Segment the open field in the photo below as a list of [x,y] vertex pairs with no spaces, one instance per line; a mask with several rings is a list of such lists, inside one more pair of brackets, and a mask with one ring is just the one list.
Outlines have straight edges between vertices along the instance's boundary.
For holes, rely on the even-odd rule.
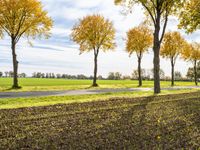
[[[19,78],[19,83],[22,87],[22,89],[16,91],[36,91],[63,90],[67,90],[86,89],[91,87],[92,81],[90,80],[75,80],[55,79],[44,79],[26,78],[21,78],[20,80]],[[97,87],[101,89],[104,88],[136,88],[138,85],[138,81],[134,80],[99,80],[98,83],[101,86]],[[15,91],[17,90],[12,90],[10,89],[12,85],[12,79],[10,78],[0,78],[0,91]],[[192,82],[175,82],[175,85],[178,86],[194,86],[194,83]],[[143,87],[153,87],[153,81],[144,81],[143,83]],[[162,81],[161,83],[161,87],[170,87],[171,83],[170,81]]]
[[53,105],[55,106],[38,107],[14,109],[4,109],[0,110],[0,149],[86,149],[142,149],[200,149],[200,143],[200,92],[194,92],[196,93],[146,97],[136,98],[115,98],[105,101],[99,101],[80,103]]

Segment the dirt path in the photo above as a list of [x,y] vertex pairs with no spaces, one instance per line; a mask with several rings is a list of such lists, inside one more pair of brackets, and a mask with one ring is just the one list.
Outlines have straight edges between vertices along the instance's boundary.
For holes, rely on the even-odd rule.
[[[100,94],[109,93],[126,92],[143,91],[153,91],[153,88],[126,88],[122,89],[107,89],[91,90],[87,89],[81,90],[75,90],[57,91],[42,91],[24,92],[0,92],[0,98],[12,98],[29,97],[33,97],[50,96],[56,96],[79,95],[87,95]],[[180,87],[176,87],[162,88],[162,90],[173,90],[194,89],[200,89],[200,87],[196,86],[178,86]]]

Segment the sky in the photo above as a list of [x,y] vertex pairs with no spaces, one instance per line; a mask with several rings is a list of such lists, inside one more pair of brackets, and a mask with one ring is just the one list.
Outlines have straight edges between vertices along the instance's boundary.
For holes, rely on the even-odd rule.
[[[27,39],[21,39],[17,46],[17,55],[19,63],[19,71],[20,73],[24,72],[30,76],[31,76],[33,72],[49,72],[70,74],[75,75],[79,74],[92,75],[93,73],[93,53],[84,53],[79,56],[79,46],[71,40],[69,36],[72,28],[77,21],[87,15],[100,14],[111,21],[112,21],[117,32],[116,37],[117,48],[113,51],[109,51],[105,53],[101,52],[99,53],[98,64],[98,74],[106,77],[109,72],[119,72],[125,75],[130,75],[137,67],[137,58],[134,54],[131,58],[125,50],[125,43],[124,38],[126,38],[126,32],[130,29],[140,24],[145,19],[144,12],[141,6],[135,6],[132,11],[133,12],[126,15],[122,14],[123,7],[115,6],[113,0],[51,0],[42,0],[42,3],[45,10],[48,11],[48,15],[54,20],[54,26],[51,31],[52,35],[49,39],[32,40],[33,47],[28,43]],[[12,56],[10,46],[10,38],[6,35],[3,40],[0,40],[0,71],[8,71],[12,70]],[[153,68],[153,53],[151,48],[144,56],[142,62],[142,68],[147,69]],[[179,58],[175,67],[176,71],[180,71],[182,75],[186,75],[188,67],[193,65],[189,62],[185,62]],[[193,41],[200,42],[200,31],[197,31],[192,34],[188,35],[182,30],[179,30],[184,37],[189,41]],[[167,31],[173,31],[177,30],[178,20],[176,17],[170,17],[169,22],[167,27]],[[170,76],[170,61],[166,59],[161,59],[161,67],[167,76]]]

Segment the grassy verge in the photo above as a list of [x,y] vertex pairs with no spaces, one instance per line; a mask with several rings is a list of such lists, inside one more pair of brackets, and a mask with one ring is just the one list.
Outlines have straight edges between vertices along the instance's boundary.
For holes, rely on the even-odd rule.
[[129,98],[114,98],[104,101],[97,101],[81,103],[74,103],[66,105],[61,104],[57,105],[41,107],[22,108],[18,109],[6,109],[0,110],[0,149],[199,149],[200,147],[200,92],[193,92],[195,93],[168,95],[151,96],[136,98],[131,98],[132,94]]
[[[85,95],[65,96],[52,96],[42,97],[22,98],[16,98],[0,99],[0,109],[8,109],[17,108],[28,107],[45,106],[59,104],[79,103],[95,101],[102,100],[109,100],[110,98],[114,98],[119,97],[117,98],[126,97],[131,98],[135,97],[150,96],[154,95],[152,91],[138,91],[136,92],[126,92],[114,93],[110,93],[91,95]],[[159,95],[174,94],[178,94],[192,92],[197,91],[199,90],[193,89],[189,90],[175,90],[169,91],[165,90]]]
[[[53,90],[51,91],[60,90],[67,90],[86,89],[91,88],[92,81],[90,80],[74,80],[56,79],[43,79],[27,78],[19,79],[19,83],[22,87],[22,89],[16,90],[14,90],[10,89],[12,84],[12,79],[10,78],[0,78],[0,91],[14,91],[12,92],[21,91],[46,91]],[[138,81],[134,80],[120,80],[116,81],[110,80],[99,80],[98,83],[100,86],[97,88],[94,89],[113,88],[136,88],[138,85]],[[176,86],[192,86],[195,84],[192,82],[175,82]],[[153,81],[144,81],[143,83],[143,87],[153,87]],[[170,87],[171,83],[168,81],[162,81],[161,84],[162,87]]]

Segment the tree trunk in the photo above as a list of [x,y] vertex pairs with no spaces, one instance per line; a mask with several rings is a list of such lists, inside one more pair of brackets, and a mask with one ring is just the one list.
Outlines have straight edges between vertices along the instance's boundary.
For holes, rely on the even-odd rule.
[[153,62],[154,66],[154,93],[157,94],[161,92],[160,85],[160,43],[159,39],[160,27],[160,20],[158,17],[157,22],[155,26],[154,39],[153,52],[154,50],[154,58]]
[[139,85],[137,86],[141,87],[142,85],[142,81],[141,68],[141,57],[139,57],[138,60],[138,79]]
[[198,85],[197,76],[197,61],[195,59],[194,64],[194,69],[195,81],[195,82],[196,87]]
[[171,61],[171,70],[172,68],[171,73],[171,86],[174,86],[174,63],[172,59]]
[[18,63],[17,59],[16,50],[15,51],[16,45],[15,38],[13,37],[11,37],[11,45],[13,60],[13,84],[12,88],[19,88],[18,81]]
[[97,65],[97,59],[98,55],[96,53],[94,56],[94,72],[93,85],[91,86],[95,87],[99,86],[98,85],[96,81],[97,81],[97,67],[98,63]]

